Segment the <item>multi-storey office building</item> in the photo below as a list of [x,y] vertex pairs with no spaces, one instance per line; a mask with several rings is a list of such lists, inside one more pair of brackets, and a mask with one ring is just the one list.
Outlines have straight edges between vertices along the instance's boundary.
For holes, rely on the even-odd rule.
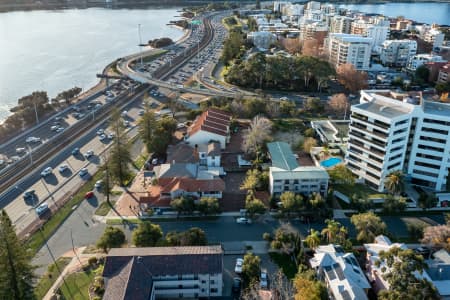
[[360,104],[351,106],[351,121],[349,129],[349,139],[346,157],[346,163],[350,170],[368,185],[381,192],[385,190],[384,182],[387,175],[393,171],[400,170],[410,179],[412,184],[418,185],[436,191],[445,190],[450,164],[450,104],[427,101],[423,99],[419,93],[397,93],[387,90],[365,90],[361,92]]

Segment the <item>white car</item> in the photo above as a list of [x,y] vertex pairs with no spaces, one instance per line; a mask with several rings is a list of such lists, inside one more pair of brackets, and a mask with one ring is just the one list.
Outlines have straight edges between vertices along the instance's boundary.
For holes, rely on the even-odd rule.
[[236,222],[239,224],[251,224],[251,220],[243,217],[236,219]]
[[235,273],[238,274],[242,273],[242,267],[244,260],[241,258],[237,258],[236,260],[235,269]]
[[94,155],[94,151],[92,150],[88,150],[90,151],[87,151],[84,155],[86,159],[88,159],[92,156]]
[[129,127],[130,123],[129,121],[124,121],[123,124],[125,127]]
[[49,167],[45,168],[41,173],[41,176],[44,177],[45,177],[51,174],[53,170],[51,167]]
[[82,177],[84,177],[87,173],[88,175],[88,171],[87,168],[82,168],[79,172],[79,176]]
[[96,189],[100,189],[102,187],[103,183],[103,181],[102,180],[98,180],[95,184],[95,187]]
[[127,117],[128,112],[125,110],[124,110],[121,115],[123,117]]
[[97,135],[101,135],[104,134],[104,130],[103,129],[99,129],[98,131],[97,129]]
[[18,148],[16,148],[16,152],[17,154],[21,154],[27,151],[26,150],[26,149],[22,147]]
[[41,142],[41,139],[36,137],[29,137],[27,138],[26,139],[26,143],[37,143]]
[[58,133],[62,132],[62,130],[63,132],[65,128],[64,127],[60,127],[55,131]]
[[57,131],[59,127],[60,126],[55,125],[53,127],[52,125],[50,129],[52,130],[50,131]]
[[115,135],[114,133],[109,133],[108,135],[108,139],[114,139]]
[[67,164],[62,164],[64,165],[60,165],[58,169],[58,171],[61,173],[63,173],[70,168],[69,167]]
[[268,287],[268,275],[266,270],[262,270],[260,276],[260,285],[261,289],[267,289]]
[[101,134],[99,137],[99,140],[102,141],[106,139],[107,138],[105,134]]
[[43,203],[37,207],[36,206],[35,212],[36,210],[37,215],[41,215],[46,212],[49,208],[47,203],[43,202],[45,203]]

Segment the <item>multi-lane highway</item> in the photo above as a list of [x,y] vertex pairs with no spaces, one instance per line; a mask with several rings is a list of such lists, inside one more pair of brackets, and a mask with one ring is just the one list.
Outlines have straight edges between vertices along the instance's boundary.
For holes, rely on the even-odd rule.
[[[190,65],[202,64],[198,59],[209,60],[201,53],[212,43],[222,43],[217,37],[223,38],[223,33],[217,36],[214,29],[218,24],[212,24],[211,19],[219,22],[222,16],[210,14],[203,19],[203,25],[196,28],[181,42],[168,48],[168,52],[153,62],[158,65],[150,80],[146,79],[144,84],[137,84],[134,78],[145,72],[137,62],[139,55],[129,59],[119,60],[118,70],[128,70],[123,74],[128,76],[131,81],[117,83],[114,91],[103,91],[62,112],[55,117],[37,126],[21,137],[0,148],[0,153],[10,157],[16,156],[18,147],[26,150],[18,149],[23,158],[0,173],[0,208],[5,208],[19,232],[28,229],[31,224],[39,219],[34,209],[39,204],[46,203],[53,212],[58,209],[58,202],[68,197],[92,174],[96,171],[101,161],[101,153],[109,147],[110,139],[100,141],[95,132],[100,128],[106,129],[110,110],[114,107],[128,111],[128,119],[133,127],[142,107],[142,96],[149,88],[154,79],[159,86],[173,88],[175,84],[162,81],[174,75],[184,66],[194,60]],[[34,190],[35,196],[24,201],[23,193],[28,190]],[[54,168],[50,175],[41,178],[41,171],[47,167]],[[87,150],[92,150],[95,154],[88,159],[82,156]],[[40,138],[40,142],[30,143],[25,142],[28,137]],[[83,168],[87,168],[89,174],[83,177],[79,176],[79,171]],[[67,165],[67,170],[59,173],[58,166]],[[72,155],[73,148],[80,148],[80,154]],[[130,129],[130,134],[136,134],[136,129]],[[197,88],[191,92],[199,92]],[[181,89],[186,92],[191,89]],[[161,97],[160,93],[154,97]]]

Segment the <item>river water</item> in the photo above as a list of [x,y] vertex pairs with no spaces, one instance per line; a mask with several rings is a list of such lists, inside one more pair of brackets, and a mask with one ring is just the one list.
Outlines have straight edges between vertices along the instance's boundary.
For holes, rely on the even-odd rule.
[[408,19],[414,20],[418,22],[426,23],[430,24],[434,23],[442,25],[450,25],[450,3],[441,3],[420,2],[416,3],[397,3],[375,4],[365,4],[343,5],[338,6],[367,13],[373,13],[382,14],[391,17],[403,16]]
[[50,97],[54,97],[59,92],[77,85],[85,90],[90,88],[97,82],[96,73],[100,72],[106,65],[115,59],[139,51],[139,43],[138,24],[141,24],[141,31],[142,41],[163,37],[169,37],[175,40],[180,38],[184,34],[180,29],[165,25],[179,14],[176,8],[164,9],[128,9],[114,10],[98,8],[77,10],[12,12],[0,13],[0,122],[9,114],[9,109],[17,104],[17,99],[36,90],[43,90],[48,92]]

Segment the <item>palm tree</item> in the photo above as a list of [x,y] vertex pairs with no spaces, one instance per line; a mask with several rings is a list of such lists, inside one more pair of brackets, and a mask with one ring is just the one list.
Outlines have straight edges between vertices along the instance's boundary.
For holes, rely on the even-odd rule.
[[340,223],[334,220],[328,219],[326,221],[327,227],[322,230],[322,235],[324,235],[329,243],[334,243],[337,241],[337,237],[340,230]]
[[305,241],[310,248],[314,250],[320,245],[320,235],[318,231],[313,229],[311,229],[310,234],[306,237]]
[[399,170],[396,170],[387,175],[385,179],[385,188],[391,193],[395,195],[399,195],[404,189],[404,177],[403,173]]

